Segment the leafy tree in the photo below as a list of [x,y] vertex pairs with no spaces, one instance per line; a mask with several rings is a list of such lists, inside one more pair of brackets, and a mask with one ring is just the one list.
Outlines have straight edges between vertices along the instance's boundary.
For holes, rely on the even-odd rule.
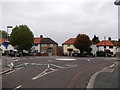
[[108,40],[111,41],[111,37],[109,37]]
[[84,34],[79,34],[76,38],[75,42],[74,43],[75,48],[79,49],[82,55],[85,50],[86,52],[90,50],[91,41],[89,37],[90,36],[88,36]]
[[7,32],[3,30],[0,30],[0,38],[2,38],[6,39],[7,37]]
[[16,46],[17,49],[23,51],[24,50],[28,50],[32,47],[33,41],[33,36],[34,38],[32,31],[30,31],[30,29],[26,26],[28,25],[19,25],[21,26],[17,26],[14,28],[13,29],[9,39],[10,43],[14,46]]
[[96,44],[100,42],[99,37],[98,38],[95,34],[92,40],[92,42],[94,42]]

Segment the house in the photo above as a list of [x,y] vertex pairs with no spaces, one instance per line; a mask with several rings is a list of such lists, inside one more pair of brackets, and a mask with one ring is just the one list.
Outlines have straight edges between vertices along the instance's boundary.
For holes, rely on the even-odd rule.
[[40,37],[41,38],[34,38],[34,43],[32,49],[33,52],[38,53],[38,52],[42,55],[48,56],[57,55],[57,51],[58,45],[55,41],[50,38],[46,37],[48,38],[43,38],[42,34]]
[[118,41],[104,40],[102,41],[100,43],[96,44],[96,45],[98,49],[98,51],[103,51],[108,50],[114,55],[115,55],[120,52],[118,52],[120,47],[120,42]]
[[37,37],[39,38],[34,38],[34,43],[31,49],[32,51],[32,52],[36,53],[40,52],[40,46],[41,38]]
[[[74,46],[74,44],[75,38],[71,38],[69,39],[61,45],[63,45],[63,51],[64,55],[72,56],[73,53],[80,53],[79,49],[76,49]],[[95,56],[96,56],[97,49],[96,44],[92,42],[91,46],[90,46],[92,49],[91,53]]]
[[63,51],[64,55],[72,56],[73,53],[80,53],[79,49],[76,49],[74,46],[74,44],[75,38],[71,38],[69,39],[62,44],[63,48]]

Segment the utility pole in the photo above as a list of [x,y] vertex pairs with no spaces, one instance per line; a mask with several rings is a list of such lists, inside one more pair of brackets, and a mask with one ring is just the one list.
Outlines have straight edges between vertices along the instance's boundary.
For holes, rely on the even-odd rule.
[[[8,52],[9,54],[8,50],[9,40],[8,41],[9,37],[8,31],[10,27],[11,29],[12,27],[12,26],[7,26],[7,41],[6,42],[8,43],[5,43],[8,44],[8,45],[6,45],[7,53],[7,57],[8,56]],[[6,58],[5,63],[6,68],[7,66],[7,62],[8,58]]]
[[[120,29],[119,25],[120,27],[120,21],[119,23],[120,19],[120,6],[119,8],[120,4],[120,0],[116,0],[114,3],[114,5],[118,6],[118,40],[119,40],[120,36],[120,32],[119,27]],[[119,58],[120,53],[118,49],[117,45],[116,43],[117,54],[118,52],[118,56]],[[118,42],[119,42],[119,41],[118,41]]]

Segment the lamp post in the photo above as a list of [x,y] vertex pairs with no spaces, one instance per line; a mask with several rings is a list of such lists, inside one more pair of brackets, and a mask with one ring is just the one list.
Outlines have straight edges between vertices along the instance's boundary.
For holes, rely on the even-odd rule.
[[[118,6],[118,39],[119,41],[120,33],[120,29],[119,31],[120,22],[119,24],[120,16],[119,18],[120,13],[119,8],[120,4],[120,0],[116,0],[114,3],[114,5]],[[117,50],[118,54],[117,58],[119,55],[119,50]],[[118,48],[116,45],[116,50]],[[117,46],[117,43],[116,44]]]
[[[8,44],[8,45],[7,45],[6,46],[7,52],[7,57],[8,55],[8,47],[9,44],[8,37],[9,36],[8,32],[9,28],[12,28],[12,26],[7,26],[7,42],[6,40],[7,43],[6,44]],[[5,63],[6,68],[7,66],[7,62],[8,58],[6,58]]]

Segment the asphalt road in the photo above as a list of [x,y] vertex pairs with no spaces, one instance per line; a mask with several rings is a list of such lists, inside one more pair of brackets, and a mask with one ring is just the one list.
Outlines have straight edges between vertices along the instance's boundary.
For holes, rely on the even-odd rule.
[[104,58],[106,57],[98,58],[88,58],[70,57],[64,57],[53,56],[49,57],[22,57],[18,58],[15,60],[14,61],[15,68],[11,71],[2,75],[2,87],[5,88],[10,88],[15,90],[19,88],[86,88],[89,80],[94,73],[101,70],[106,67],[111,65],[116,62],[117,59],[115,58]]

